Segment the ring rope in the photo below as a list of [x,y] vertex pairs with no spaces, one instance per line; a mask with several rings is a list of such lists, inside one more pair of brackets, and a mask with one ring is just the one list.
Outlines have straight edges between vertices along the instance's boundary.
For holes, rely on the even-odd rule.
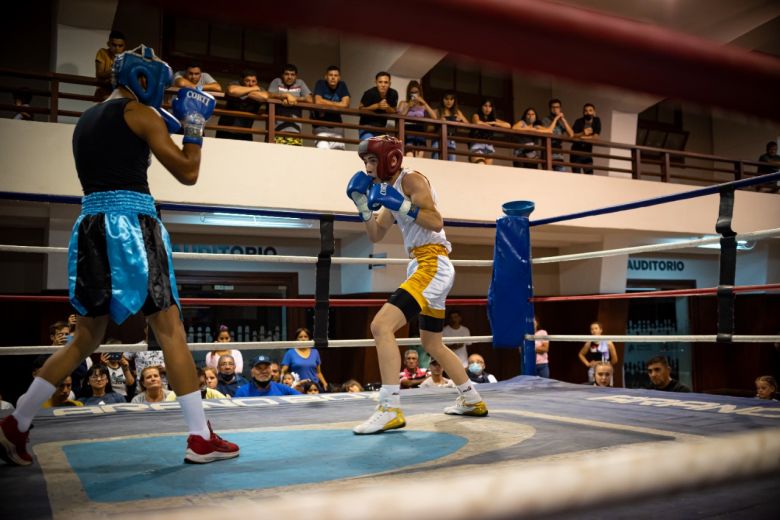
[[[707,238],[687,240],[663,244],[655,244],[556,256],[532,259],[532,264],[542,264],[599,258],[637,253],[658,252],[719,243],[722,237]],[[307,256],[281,255],[255,255],[220,253],[197,253],[174,252],[172,258],[186,260],[219,260],[258,263],[274,263],[317,264],[318,257]],[[407,265],[410,260],[406,258],[371,258],[349,257],[332,257],[331,262],[336,265]],[[4,245],[0,245],[0,252],[23,253],[68,253],[68,247]],[[748,240],[780,236],[780,227],[766,230],[749,232],[736,235],[735,240]],[[491,267],[494,260],[466,260],[452,259],[453,266],[468,267]]]

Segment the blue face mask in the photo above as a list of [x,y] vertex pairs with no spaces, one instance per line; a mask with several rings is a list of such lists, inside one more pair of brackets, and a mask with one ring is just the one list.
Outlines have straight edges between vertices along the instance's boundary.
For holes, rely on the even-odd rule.
[[476,362],[474,363],[469,364],[468,369],[471,373],[475,375],[479,375],[482,373],[483,369],[482,365]]

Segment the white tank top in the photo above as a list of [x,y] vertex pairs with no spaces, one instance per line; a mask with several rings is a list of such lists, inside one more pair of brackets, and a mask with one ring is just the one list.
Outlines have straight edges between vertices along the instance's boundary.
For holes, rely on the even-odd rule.
[[[436,232],[422,227],[416,223],[414,219],[391,210],[391,212],[397,223],[402,233],[404,245],[409,255],[413,249],[422,246],[432,244],[442,245],[447,249],[448,253],[451,252],[451,244],[447,239],[444,230]],[[402,169],[393,186],[397,191],[403,195],[406,200],[409,200],[404,193],[402,187],[402,183],[405,176],[414,170],[408,169]],[[430,187],[434,205],[438,202],[437,195],[434,189]]]

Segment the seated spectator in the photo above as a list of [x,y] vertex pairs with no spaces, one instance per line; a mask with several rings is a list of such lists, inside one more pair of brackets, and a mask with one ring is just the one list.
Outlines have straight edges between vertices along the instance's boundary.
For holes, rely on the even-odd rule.
[[[260,111],[261,105],[268,100],[269,94],[259,86],[255,70],[244,70],[241,74],[241,79],[237,82],[231,82],[227,89],[225,110],[245,112],[256,114]],[[221,116],[218,121],[218,126],[231,126],[241,128],[252,129],[255,119],[226,114]],[[232,132],[224,130],[219,130],[215,133],[217,138],[224,138],[249,141],[253,141],[253,134],[248,132]]]
[[236,372],[236,365],[233,356],[229,354],[225,354],[219,357],[218,366],[218,384],[217,389],[226,396],[234,396],[238,388],[248,382],[246,378]]
[[[595,104],[590,103],[586,103],[583,108],[583,117],[576,120],[573,127],[573,137],[578,138],[582,141],[573,142],[570,150],[575,151],[591,153],[593,147],[588,141],[598,138],[601,133],[601,123],[600,118],[596,116]],[[579,155],[571,153],[569,162],[592,166],[594,157],[586,155]],[[573,167],[573,173],[578,173],[593,174],[593,169],[587,167],[581,168]]]
[[[281,375],[285,374],[289,372],[296,374],[299,380],[309,380],[320,386],[326,391],[328,388],[328,384],[321,370],[321,360],[318,350],[310,347],[297,347],[287,351],[284,356],[281,363]],[[295,335],[297,341],[307,341],[311,340],[311,335],[309,330],[305,328],[300,328],[296,330]],[[273,380],[278,382],[278,378]]]
[[[536,375],[543,378],[550,378],[549,363],[549,340],[535,340],[536,368]],[[539,329],[539,324],[538,319],[534,316],[534,335],[548,335],[547,331],[543,329]]]
[[288,372],[284,374],[283,375],[281,379],[281,384],[283,384],[292,388],[298,383],[298,380],[294,377],[296,376],[292,372]]
[[[391,82],[391,77],[388,72],[382,71],[376,74],[375,79],[375,86],[365,91],[362,96],[360,101],[359,108],[368,111],[372,111],[376,114],[391,114],[396,113],[398,101],[398,92],[394,89],[390,88]],[[362,141],[377,136],[386,134],[387,118],[369,114],[360,116],[359,123],[362,126],[382,127],[374,129],[363,129],[359,130],[359,139]]]
[[657,356],[650,359],[647,363],[647,369],[648,375],[651,381],[651,385],[650,389],[669,392],[691,392],[691,390],[686,386],[671,378],[671,369],[666,357],[662,356]]
[[[204,399],[219,399],[226,398],[226,396],[214,388],[210,387],[207,378],[206,374],[206,370],[212,370],[210,369],[197,368],[197,372],[199,379],[200,384],[201,396]],[[217,377],[214,377],[215,382]]]
[[86,406],[90,406],[120,403],[126,403],[125,397],[114,391],[111,385],[110,376],[108,368],[101,364],[94,364],[87,373],[87,384],[77,396],[79,401]]
[[268,356],[260,355],[253,359],[252,374],[252,380],[239,387],[236,391],[234,397],[259,397],[289,395],[297,395],[301,393],[291,388],[271,380],[271,360]]
[[496,383],[497,381],[496,377],[486,371],[486,365],[483,357],[478,354],[471,354],[468,359],[469,364],[468,367],[467,374],[472,382],[479,383]]
[[[585,342],[578,355],[579,359],[588,369],[588,383],[594,383],[594,372],[596,363],[600,361],[608,361],[613,365],[617,364],[618,359],[615,347],[613,342],[606,340],[595,342],[590,341]],[[603,333],[603,328],[599,322],[593,322],[590,326],[590,332],[592,336],[601,336]]]
[[78,318],[76,314],[70,314],[67,319],[67,323],[69,327],[69,334],[71,337],[75,334],[77,326],[78,320]]
[[[780,170],[780,155],[778,155],[778,146],[776,141],[769,141],[766,146],[766,153],[761,155],[758,159],[759,162],[773,164],[759,165],[757,169],[757,174],[761,175],[764,174],[773,173]],[[758,188],[763,191],[776,192],[780,191],[780,181],[762,186]]]
[[107,43],[107,48],[102,48],[98,50],[95,58],[95,75],[98,85],[94,94],[100,102],[104,100],[113,92],[112,77],[113,64],[116,56],[124,52],[126,45],[126,39],[123,33],[116,30],[112,30],[109,35]]
[[218,377],[218,373],[216,369],[209,367],[203,368],[206,385],[209,389],[217,390],[218,385],[219,381]]
[[13,404],[9,402],[4,401],[2,398],[2,394],[0,394],[0,411],[9,411],[11,412],[15,410],[15,408]]
[[[13,104],[18,107],[31,107],[32,94],[29,88],[23,87],[13,91]],[[34,120],[33,116],[30,112],[20,111],[15,113],[12,119],[19,120]]]
[[[70,327],[66,321],[57,321],[49,327],[50,338],[52,342],[52,346],[64,346],[72,337],[70,334]],[[74,396],[81,391],[82,387],[86,385],[85,377],[88,370],[92,365],[92,361],[90,357],[86,357],[77,367],[71,375],[71,385]],[[71,396],[70,399],[76,398]],[[36,376],[34,371],[33,376]]]
[[[300,102],[312,103],[312,97],[311,92],[305,82],[297,77],[298,69],[294,64],[285,64],[281,78],[275,78],[269,86],[269,93],[282,96],[282,105],[276,108],[276,115],[291,118],[302,118],[302,109],[290,107]],[[284,132],[300,134],[302,130],[302,124],[291,121],[278,121],[275,128],[276,132]],[[299,137],[277,135],[274,140],[278,144],[285,144],[297,146],[302,146],[303,140]]]
[[[531,147],[540,145],[540,138],[536,138],[529,135],[520,135],[517,139],[520,147],[515,149],[513,153],[515,157],[529,159],[538,159],[541,155],[540,150]],[[511,127],[516,130],[537,130],[541,124],[537,117],[536,109],[530,107],[526,108],[520,120]],[[539,163],[520,160],[513,161],[513,167],[533,169],[539,169]]]
[[173,391],[169,390],[163,386],[160,368],[156,366],[148,366],[143,369],[139,375],[138,382],[141,392],[135,395],[131,401],[133,403],[150,403],[166,401],[176,401],[176,395]]
[[428,372],[426,370],[419,368],[419,355],[414,349],[405,350],[404,357],[404,368],[400,373],[400,384],[401,388],[414,388],[419,386],[428,376]]
[[363,392],[364,390],[363,386],[357,381],[353,379],[346,381],[342,386],[343,392],[354,393]]
[[[511,128],[510,123],[497,118],[495,114],[494,105],[493,101],[489,99],[484,99],[479,110],[472,117],[472,124],[487,127],[492,127]],[[493,159],[487,156],[495,153],[494,145],[486,143],[470,143],[470,153],[479,155],[474,156],[470,156],[470,162],[477,164],[492,165]],[[494,135],[493,131],[487,130],[479,130],[473,129],[469,136],[475,139],[492,139]]]
[[764,376],[760,376],[755,380],[756,392],[756,398],[767,400],[778,400],[776,396],[778,388],[777,382],[773,376],[766,375]]
[[[341,80],[339,67],[332,65],[326,69],[325,78],[316,81],[314,91],[314,103],[329,107],[348,108],[350,103],[350,94],[346,84]],[[315,135],[322,139],[315,141],[315,147],[320,148],[345,150],[345,143],[341,141],[328,141],[327,138],[344,138],[344,128],[315,125],[313,129]],[[314,111],[311,118],[326,122],[342,123],[341,114],[333,112],[319,111]]]
[[174,86],[181,88],[185,87],[198,89],[209,92],[222,92],[222,88],[218,82],[208,73],[202,71],[200,64],[196,63],[191,63],[185,67],[185,70],[176,72],[174,76]]
[[[562,111],[562,102],[558,99],[551,99],[548,103],[550,114],[542,120],[541,124],[538,128],[539,131],[557,136],[566,134],[567,136],[572,137],[574,133]],[[553,150],[552,157],[552,161],[563,161],[564,157],[562,151],[562,141],[558,139],[552,139],[551,145]],[[559,164],[553,164],[553,171],[566,172],[566,167]]]
[[[451,91],[447,91],[443,96],[441,102],[440,107],[436,113],[436,118],[447,121],[452,122],[468,123],[469,121],[463,114],[459,108],[455,92]],[[457,147],[457,143],[453,140],[447,140],[448,161],[455,161],[457,156],[453,153],[448,153],[455,151]],[[456,132],[455,127],[448,127],[447,132],[448,136],[453,136]],[[439,148],[439,140],[434,140],[432,144],[432,148]],[[432,159],[438,159],[440,155],[438,151],[432,154]]]
[[279,363],[275,362],[272,362],[270,367],[271,371],[271,380],[278,383],[281,381],[281,371]]
[[[436,119],[436,113],[424,99],[422,87],[417,80],[411,80],[407,86],[406,95],[406,99],[398,104],[398,113],[409,118],[422,118],[426,117]],[[407,134],[405,138],[405,147],[425,147],[427,143],[426,138],[422,136],[412,135]],[[425,132],[425,128],[424,124],[410,122],[407,120],[405,127],[405,131]],[[425,154],[423,150],[408,150],[405,155],[416,157],[424,157]]]
[[613,379],[613,368],[610,362],[602,361],[597,361],[594,367],[594,379],[593,386],[606,387],[611,387]]
[[[239,350],[233,349],[222,348],[210,351],[206,354],[205,363],[206,366],[212,368],[217,369],[218,362],[221,356],[228,354],[232,356],[235,363],[235,371],[241,375],[243,372],[243,356]],[[232,342],[232,335],[231,335],[228,327],[224,325],[220,325],[218,334],[215,339],[215,343],[223,344]]]
[[[114,392],[122,396],[128,401],[128,387],[132,391],[135,386],[135,378],[132,373],[129,361],[120,353],[100,353],[100,360],[101,364],[106,366],[109,372],[109,379],[110,385]],[[109,339],[104,343],[109,344],[120,344],[119,340],[113,339]]]
[[430,377],[426,379],[419,385],[421,388],[428,387],[434,387],[457,388],[453,381],[443,376],[443,369],[439,363],[435,358],[431,358],[429,366]]
[[301,384],[301,388],[300,392],[303,394],[319,394],[319,388],[314,382],[310,381],[306,381]]
[[43,403],[42,408],[46,408],[66,406],[83,406],[82,403],[71,398],[72,392],[72,380],[71,376],[67,376],[59,384],[49,400]]

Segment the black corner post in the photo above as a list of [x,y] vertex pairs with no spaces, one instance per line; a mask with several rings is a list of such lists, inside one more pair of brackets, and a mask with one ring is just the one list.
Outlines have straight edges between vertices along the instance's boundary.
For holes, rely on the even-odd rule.
[[720,244],[720,263],[719,284],[717,290],[718,305],[717,342],[722,343],[731,343],[734,332],[734,318],[736,258],[737,243],[735,238],[736,234],[731,228],[734,204],[734,187],[721,190],[720,195],[719,215],[716,225],[716,231],[721,235]]
[[330,215],[325,215],[320,218],[320,235],[321,243],[316,268],[315,306],[314,327],[314,345],[318,348],[323,348],[328,346],[330,276],[331,258],[335,250],[334,227],[334,217]]

